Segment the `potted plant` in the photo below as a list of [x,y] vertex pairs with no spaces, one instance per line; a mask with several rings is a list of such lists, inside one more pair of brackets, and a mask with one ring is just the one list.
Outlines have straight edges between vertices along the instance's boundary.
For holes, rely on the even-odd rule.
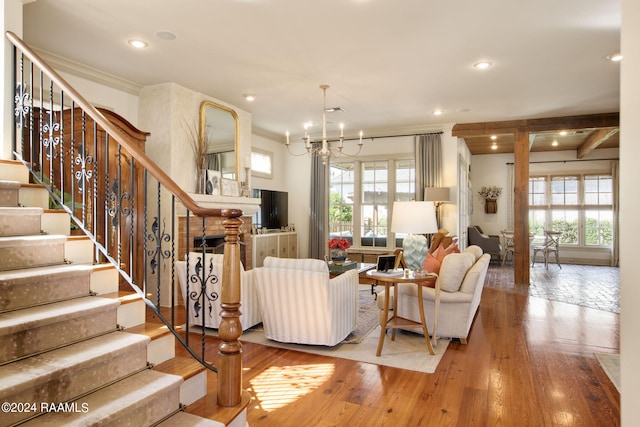
[[342,238],[331,238],[328,243],[328,247],[330,251],[331,258],[333,262],[345,262],[347,255],[347,249],[350,248],[351,244],[348,239]]

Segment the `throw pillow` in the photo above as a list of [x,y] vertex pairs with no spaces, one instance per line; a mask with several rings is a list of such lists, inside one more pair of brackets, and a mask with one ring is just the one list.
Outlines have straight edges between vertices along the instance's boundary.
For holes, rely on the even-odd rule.
[[456,292],[458,291],[467,272],[474,263],[474,256],[467,253],[462,253],[458,254],[454,253],[447,256],[441,265],[439,278],[440,282],[440,289],[449,292]]
[[434,255],[439,262],[442,263],[444,259],[447,254],[445,251],[445,247],[441,244],[440,245],[436,251],[435,250]]
[[433,254],[429,253],[425,256],[425,260],[423,264],[422,269],[428,272],[433,273],[439,274],[441,263]]
[[446,246],[445,252],[447,255],[453,253],[460,253],[460,250],[457,244],[458,243],[452,242],[447,248]]

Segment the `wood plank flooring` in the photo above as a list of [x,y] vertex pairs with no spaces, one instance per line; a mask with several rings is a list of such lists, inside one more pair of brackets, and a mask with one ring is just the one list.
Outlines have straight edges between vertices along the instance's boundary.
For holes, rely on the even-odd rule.
[[[451,342],[434,375],[273,348],[247,343],[243,345],[244,386],[253,396],[247,415],[250,426],[499,426],[620,426],[620,395],[594,357],[594,352],[619,353],[619,314],[530,296],[524,291],[509,289],[509,269],[492,267],[467,345]],[[215,393],[187,407],[188,412],[210,417],[215,406]],[[216,338],[209,338],[208,360],[216,361]],[[216,391],[216,376],[209,374],[209,390]],[[178,348],[178,355],[185,353]]]

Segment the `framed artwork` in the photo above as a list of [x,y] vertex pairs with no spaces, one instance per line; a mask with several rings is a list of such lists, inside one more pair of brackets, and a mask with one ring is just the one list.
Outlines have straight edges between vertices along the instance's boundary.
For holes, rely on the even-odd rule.
[[221,195],[221,175],[220,171],[210,170],[206,170],[205,194],[214,195]]
[[221,181],[221,193],[223,196],[227,196],[240,197],[240,190],[238,181],[232,179],[228,179],[222,178]]

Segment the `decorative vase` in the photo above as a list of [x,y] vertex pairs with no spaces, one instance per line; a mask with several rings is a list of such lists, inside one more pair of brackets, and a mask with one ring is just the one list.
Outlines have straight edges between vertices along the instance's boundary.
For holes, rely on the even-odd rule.
[[206,186],[207,178],[206,169],[197,169],[196,172],[196,193],[199,194],[207,194],[206,190]]
[[347,256],[347,252],[345,250],[339,249],[331,249],[330,255],[333,262],[343,262],[345,261]]
[[497,200],[495,199],[485,199],[485,213],[489,214],[493,214],[497,213]]

